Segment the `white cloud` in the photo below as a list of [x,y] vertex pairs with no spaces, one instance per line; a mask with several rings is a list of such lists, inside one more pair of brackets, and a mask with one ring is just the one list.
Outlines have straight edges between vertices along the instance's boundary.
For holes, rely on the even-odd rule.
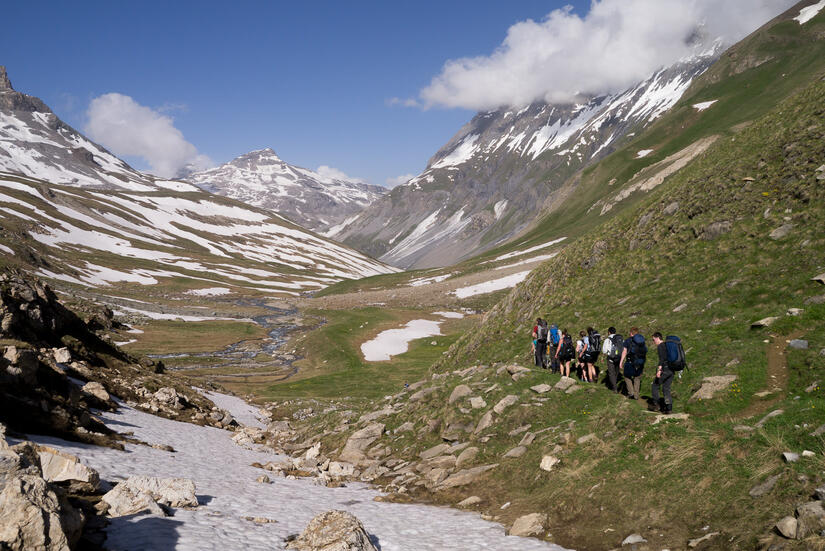
[[407,182],[415,176],[414,174],[404,174],[399,176],[387,178],[385,182],[385,187],[391,189],[399,185],[405,184]]
[[355,177],[351,177],[339,169],[325,165],[321,165],[314,171],[325,178],[332,179],[341,180],[354,183],[366,183],[366,181],[360,178]]
[[[734,43],[792,5],[795,0],[613,0],[593,0],[590,11],[582,18],[569,7],[553,11],[541,21],[528,20],[511,25],[502,44],[490,55],[449,60],[427,87],[420,91],[418,100],[391,99],[390,104],[413,104],[417,101],[425,107],[439,106],[486,110],[506,106],[522,106],[540,100],[551,102],[572,102],[582,95],[617,92],[642,80],[661,67],[669,65],[695,52],[696,47],[705,47],[716,38],[723,38],[726,44]],[[703,44],[695,43],[701,35]]]
[[[187,141],[179,130],[174,126],[173,119],[152,108],[141,105],[129,96],[116,93],[108,93],[93,99],[90,103],[87,113],[88,120],[84,130],[92,139],[98,142],[117,155],[142,157],[150,166],[153,173],[163,177],[173,177],[187,165],[195,170],[202,170],[215,165],[207,156],[199,154],[196,147]],[[169,110],[165,106],[162,110]]]

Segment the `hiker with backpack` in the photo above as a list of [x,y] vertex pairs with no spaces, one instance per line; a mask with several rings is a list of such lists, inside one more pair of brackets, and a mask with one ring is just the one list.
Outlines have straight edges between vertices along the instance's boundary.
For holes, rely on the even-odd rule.
[[535,351],[536,365],[544,369],[547,367],[547,361],[546,357],[547,347],[547,341],[549,330],[546,321],[541,318],[537,318],[534,328],[533,335],[536,340],[535,345]]
[[575,351],[572,339],[567,329],[563,329],[556,352],[557,357],[560,364],[561,375],[565,377],[570,377],[571,362],[575,355]]
[[620,363],[623,367],[623,372],[629,398],[636,400],[640,399],[641,381],[646,359],[647,349],[644,337],[638,333],[638,328],[634,327],[629,331],[630,337],[624,341]]
[[[654,332],[653,340],[657,347],[658,361],[656,376],[652,385],[650,410],[655,411],[660,411],[665,414],[672,414],[672,403],[671,386],[675,373],[684,369],[686,365],[684,352],[680,339],[675,336],[668,336],[665,341],[660,332]],[[663,399],[660,403],[660,389],[663,395]]]
[[555,323],[550,325],[549,336],[548,340],[549,358],[551,370],[552,373],[558,373],[560,370],[559,361],[557,351],[561,336],[558,326]]
[[590,382],[598,382],[598,374],[596,368],[596,363],[600,354],[601,340],[601,336],[596,330],[591,327],[587,327],[587,349],[584,354],[583,357],[585,364],[585,369],[587,373],[587,377]]
[[580,331],[579,338],[576,343],[576,351],[577,369],[579,372],[579,378],[584,382],[590,382],[588,379],[586,358],[586,354],[589,347],[589,342],[585,331]]
[[616,328],[611,326],[608,330],[608,336],[604,341],[602,347],[602,352],[606,358],[607,364],[607,376],[609,387],[612,391],[618,393],[619,389],[618,385],[619,369],[623,347],[623,339],[622,335],[616,333]]

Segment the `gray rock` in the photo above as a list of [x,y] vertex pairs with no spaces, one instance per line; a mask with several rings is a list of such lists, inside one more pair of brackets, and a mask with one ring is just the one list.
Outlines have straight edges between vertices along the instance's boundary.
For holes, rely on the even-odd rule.
[[825,434],[825,424],[823,424],[814,431],[810,435],[816,437]]
[[422,389],[416,392],[410,396],[409,401],[420,401],[427,397],[437,390],[433,387],[430,388]]
[[111,398],[109,394],[100,382],[87,382],[81,389],[81,391],[94,397],[104,402],[109,402]]
[[449,450],[452,447],[448,444],[444,443],[445,444],[439,444],[422,452],[418,455],[425,460],[430,459],[438,456]]
[[475,481],[488,471],[497,467],[499,464],[492,464],[490,465],[484,465],[468,469],[462,470],[446,478],[439,486],[440,489],[452,488],[466,485]]
[[633,545],[647,542],[647,540],[639,534],[631,534],[625,538],[622,542],[622,546],[629,545]]
[[805,305],[816,305],[825,304],[825,294],[821,295],[818,295],[807,298],[804,302]]
[[518,458],[523,456],[527,451],[527,446],[517,446],[504,454],[503,458]]
[[583,444],[593,441],[598,439],[595,433],[591,433],[586,435],[585,435],[578,438],[576,442],[580,445]]
[[344,448],[339,457],[341,461],[357,464],[365,458],[365,450],[383,434],[385,425],[380,423],[372,423],[353,433],[346,442]]
[[265,484],[269,484],[272,482],[268,475],[262,474],[256,480],[256,482]]
[[726,389],[737,379],[737,375],[724,375],[722,376],[717,376],[707,377],[702,380],[701,387],[693,395],[689,400],[691,402],[699,400],[707,400],[711,399],[719,392]]
[[554,469],[554,467],[560,463],[560,459],[552,455],[544,455],[540,463],[540,469],[545,471],[550,472]]
[[448,400],[448,404],[452,404],[459,400],[472,394],[472,390],[468,385],[462,384],[455,387],[452,392]]
[[566,391],[568,389],[572,386],[576,385],[575,379],[568,377],[563,376],[554,386],[554,390],[562,391]]
[[797,339],[792,339],[789,344],[790,348],[801,350],[808,349],[809,344],[807,340]]
[[497,414],[502,414],[504,410],[510,407],[518,402],[518,397],[514,395],[508,395],[503,398],[493,407],[493,411]]
[[782,475],[780,474],[775,475],[768,478],[763,482],[752,487],[749,493],[750,496],[756,498],[761,497],[771,492]]
[[519,444],[521,446],[528,446],[532,444],[536,437],[536,433],[527,432],[522,438]]
[[469,401],[470,401],[470,405],[472,409],[480,409],[486,407],[487,405],[486,401],[483,398],[479,397],[471,397]]
[[790,223],[786,223],[770,232],[769,237],[774,240],[778,240],[782,239],[786,237],[790,234],[794,227],[794,225]]
[[731,231],[732,227],[732,223],[729,221],[717,221],[719,222],[714,222],[705,227],[702,231],[700,237],[705,240],[712,240]]
[[76,456],[42,445],[37,447],[43,478],[49,482],[66,483],[74,491],[94,492],[99,486],[100,479],[97,471],[81,463]]
[[68,348],[64,347],[53,349],[52,354],[55,362],[63,364],[70,364],[72,360],[72,355]]
[[475,447],[468,447],[459,454],[456,461],[455,466],[457,468],[461,468],[468,464],[472,463],[475,459],[479,452],[479,448]]
[[400,433],[407,432],[414,430],[414,425],[412,422],[408,421],[398,427],[392,432],[396,433]]
[[542,384],[531,387],[530,388],[532,391],[537,393],[538,394],[543,394],[548,392],[552,390],[552,388],[549,384],[543,383]]
[[802,457],[807,458],[811,458],[816,456],[816,453],[812,451],[808,450],[804,450],[801,455]]
[[686,309],[688,305],[686,304],[688,303],[682,303],[674,308],[672,311],[672,312],[677,313],[682,311]]
[[698,538],[692,539],[688,541],[688,545],[690,548],[694,548],[720,534],[719,532],[711,532]]
[[800,457],[798,453],[792,452],[783,452],[782,455],[783,460],[787,463],[793,463],[798,461]]
[[786,516],[776,523],[775,528],[779,534],[788,539],[795,539],[797,531],[798,523],[796,518],[791,516]]
[[774,317],[769,317],[756,321],[751,324],[752,329],[767,327],[771,325],[780,318],[776,316],[772,316]]
[[825,510],[822,505],[823,501],[812,501],[797,507],[796,511],[797,521],[798,522],[796,536],[797,539],[804,539],[810,535],[817,534],[825,527]]
[[817,488],[814,493],[815,493],[816,498],[821,501],[825,501],[825,485]]
[[538,536],[544,532],[547,519],[547,514],[534,513],[522,516],[516,519],[509,531],[507,535],[514,536],[527,537]]
[[112,517],[125,516],[147,510],[152,514],[165,515],[164,511],[159,507],[158,503],[173,507],[197,507],[198,503],[195,493],[195,485],[191,480],[180,478],[163,478],[143,476],[133,476],[124,481],[119,483],[101,498],[109,506],[107,514]]
[[354,515],[345,511],[334,510],[322,513],[313,518],[302,533],[294,540],[287,543],[286,548],[299,551],[377,551],[363,525]]
[[755,424],[755,428],[761,428],[771,419],[778,416],[783,414],[784,410],[779,409],[770,412],[767,414]]
[[674,214],[678,211],[679,207],[679,203],[677,202],[672,202],[666,206],[663,210],[664,214],[669,216]]
[[458,507],[465,508],[473,506],[481,503],[482,499],[477,496],[472,496],[463,500],[457,504]]
[[825,273],[822,273],[812,278],[812,281],[818,282],[822,284],[825,284]]

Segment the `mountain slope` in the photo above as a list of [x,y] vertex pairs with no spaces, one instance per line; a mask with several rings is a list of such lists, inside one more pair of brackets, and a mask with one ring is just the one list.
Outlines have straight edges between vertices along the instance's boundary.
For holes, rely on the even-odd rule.
[[267,148],[245,154],[216,168],[190,174],[186,180],[209,192],[236,199],[244,203],[273,211],[317,232],[327,230],[355,215],[388,191],[383,187],[324,176],[313,171],[291,165],[280,159],[272,149]]
[[210,285],[235,285],[282,295],[294,295],[307,290],[315,290],[342,279],[366,277],[396,270],[304,229],[270,212],[203,191],[185,182],[155,179],[134,170],[66,125],[39,99],[12,90],[4,69],[0,73],[0,245],[2,263],[32,269],[40,276],[82,286],[103,287],[113,284],[203,287]]
[[705,71],[720,53],[721,45],[715,43],[703,49],[698,47],[696,56],[657,72],[645,81],[620,94],[588,98],[575,105],[555,105],[536,103],[520,110],[508,108],[478,114],[453,137],[429,162],[426,170],[408,183],[393,190],[340,230],[332,235],[389,263],[405,267],[426,267],[442,265],[469,257],[502,242],[525,228],[539,211],[547,196],[557,190],[575,171],[610,152],[623,137],[650,124],[677,101],[693,79]]
[[40,99],[13,90],[4,66],[0,66],[0,170],[22,174],[56,183],[88,187],[146,191],[154,189],[153,178],[138,172],[103,148],[89,140],[61,120]]

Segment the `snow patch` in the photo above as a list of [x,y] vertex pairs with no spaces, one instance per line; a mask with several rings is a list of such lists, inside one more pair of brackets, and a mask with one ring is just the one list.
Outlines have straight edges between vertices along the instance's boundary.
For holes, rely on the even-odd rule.
[[501,270],[520,266],[533,263],[544,261],[553,258],[558,255],[558,251],[550,254],[545,255],[541,255],[523,260],[518,262],[502,266],[496,267],[495,270]]
[[459,298],[465,298],[476,295],[489,293],[500,290],[513,287],[524,280],[531,271],[528,270],[478,284],[457,289],[452,293]]
[[472,157],[479,148],[476,144],[479,134],[472,134],[465,137],[455,149],[448,155],[434,164],[431,168],[442,168],[454,166],[464,163]]
[[488,262],[495,262],[508,259],[527,254],[546,248],[559,243],[568,238],[562,237],[557,239],[556,239],[527,249],[504,254]]
[[[710,101],[709,101],[698,103],[691,106],[700,112],[705,110],[707,109],[717,102],[719,100],[712,100]],[[825,2],[825,0],[822,1]]]
[[438,311],[433,313],[434,315],[438,315],[445,318],[452,319],[460,319],[464,318],[464,314],[460,312],[444,312]]
[[637,154],[636,158],[639,159],[643,158],[647,156],[655,150],[652,149],[644,149],[646,150],[641,150],[637,152]]
[[821,0],[816,4],[812,5],[802,8],[798,16],[793,19],[797,21],[802,25],[806,23],[815,17],[825,6],[825,0]]
[[226,295],[231,293],[231,290],[229,288],[221,287],[214,287],[212,288],[196,289],[185,292],[190,295],[206,297]]
[[440,328],[440,321],[418,319],[408,322],[404,328],[386,330],[380,333],[373,339],[362,344],[361,349],[366,361],[388,361],[392,356],[405,353],[408,349],[409,342],[413,340],[427,337],[441,335]]
[[13,255],[15,254],[13,250],[10,248],[4,245],[0,244],[0,251],[2,251],[8,254]]

